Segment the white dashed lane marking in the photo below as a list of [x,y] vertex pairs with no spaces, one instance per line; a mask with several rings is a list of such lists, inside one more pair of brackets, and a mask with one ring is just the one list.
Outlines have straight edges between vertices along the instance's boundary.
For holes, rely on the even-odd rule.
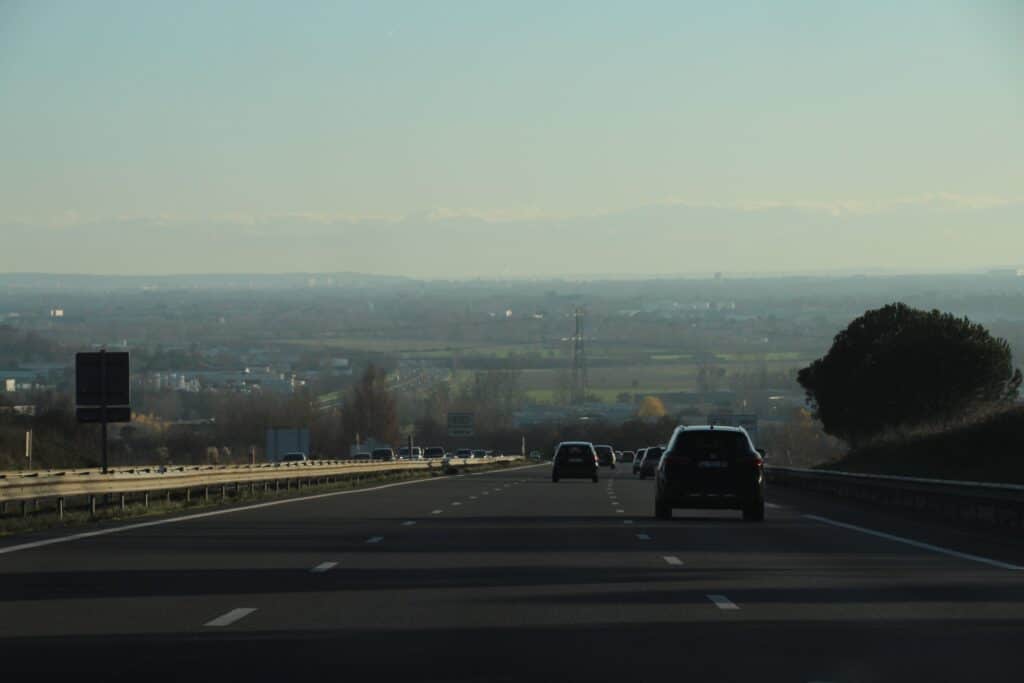
[[380,536],[376,536],[370,538],[366,540],[366,543],[371,544],[375,544],[380,543],[383,539],[385,537]]
[[443,510],[437,509],[436,509],[431,512],[435,515],[442,514]]
[[337,566],[338,562],[324,562],[317,565],[310,570],[311,573],[324,573]]
[[663,556],[664,561],[670,565],[675,566],[679,566],[683,565],[683,561],[678,558],[679,557],[673,556]]
[[255,612],[258,608],[236,608],[204,624],[207,627],[226,627]]
[[710,594],[706,596],[721,610],[738,610],[741,608],[724,595],[714,594]]
[[648,534],[644,533],[636,534],[636,538],[639,540],[646,541],[651,540],[651,538]]
[[402,526],[412,526],[416,524],[416,521],[412,520],[410,520],[402,522]]

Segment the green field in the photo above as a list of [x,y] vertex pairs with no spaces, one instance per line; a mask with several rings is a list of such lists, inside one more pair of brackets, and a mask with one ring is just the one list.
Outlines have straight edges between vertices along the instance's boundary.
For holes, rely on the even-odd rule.
[[[553,403],[561,385],[567,383],[571,360],[565,347],[554,348],[536,344],[492,344],[484,342],[453,342],[415,339],[354,337],[322,339],[289,339],[282,342],[305,348],[336,349],[340,352],[372,352],[401,355],[406,357],[452,361],[456,354],[462,369],[471,358],[506,358],[514,354],[536,353],[545,359],[560,358],[565,363],[563,368],[531,368],[520,370],[521,387],[532,400],[547,403]],[[645,395],[659,393],[697,391],[700,365],[695,354],[655,348],[592,349],[589,355],[591,366],[588,370],[588,391],[610,404],[622,393]],[[799,352],[774,351],[758,353],[716,353],[714,365],[726,372],[727,377],[739,374],[755,374],[764,370],[775,372],[802,367],[812,359]],[[475,370],[459,369],[454,378],[456,383],[471,382]],[[728,387],[728,379],[719,386]],[[612,367],[597,367],[611,363]]]

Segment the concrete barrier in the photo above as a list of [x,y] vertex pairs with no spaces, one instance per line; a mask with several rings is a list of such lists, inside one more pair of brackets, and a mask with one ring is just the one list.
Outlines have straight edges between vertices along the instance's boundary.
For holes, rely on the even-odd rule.
[[880,505],[895,507],[929,516],[983,525],[1019,529],[1024,528],[1024,485],[908,477],[794,468],[770,467],[765,469],[771,485],[788,486]]

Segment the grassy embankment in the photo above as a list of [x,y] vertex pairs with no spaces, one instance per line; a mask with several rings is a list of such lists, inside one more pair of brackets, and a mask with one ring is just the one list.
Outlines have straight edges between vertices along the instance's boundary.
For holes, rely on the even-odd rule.
[[956,426],[940,429],[921,430],[902,435],[894,435],[852,451],[846,457],[822,468],[854,472],[1000,483],[1024,484],[1024,406],[990,414]]

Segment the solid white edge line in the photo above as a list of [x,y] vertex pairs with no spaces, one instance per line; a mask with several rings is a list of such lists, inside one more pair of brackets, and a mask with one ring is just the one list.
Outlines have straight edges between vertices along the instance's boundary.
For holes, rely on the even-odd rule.
[[317,565],[310,570],[311,573],[324,573],[337,566],[339,564],[336,562],[332,562],[324,562]]
[[738,610],[740,607],[723,595],[717,594],[708,594],[707,596],[719,609],[726,610]]
[[966,560],[972,561],[1003,569],[1018,571],[1024,569],[1024,567],[975,555],[969,554],[907,538],[894,535],[816,515],[807,514],[803,517],[819,522],[880,538],[909,545],[916,548]]
[[[324,493],[216,510],[141,523],[131,524],[9,546],[0,548],[0,555],[52,545],[128,531],[239,512],[338,496],[365,493],[396,487],[447,480],[443,477],[393,483],[369,488]],[[500,471],[504,472],[538,466],[528,465]],[[483,472],[471,476],[477,476],[490,473]]]
[[204,624],[207,627],[224,627],[230,625],[251,614],[257,610],[257,608],[236,608],[227,612]]

